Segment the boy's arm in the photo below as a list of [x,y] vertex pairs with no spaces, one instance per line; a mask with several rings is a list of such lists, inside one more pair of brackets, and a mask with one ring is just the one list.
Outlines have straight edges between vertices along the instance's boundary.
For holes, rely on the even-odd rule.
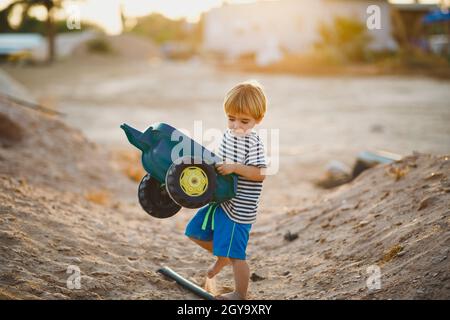
[[259,168],[255,166],[251,165],[247,165],[236,163],[223,163],[221,164],[216,164],[216,167],[219,173],[223,175],[234,173],[244,177],[249,180],[262,182],[265,178],[264,172],[264,168]]

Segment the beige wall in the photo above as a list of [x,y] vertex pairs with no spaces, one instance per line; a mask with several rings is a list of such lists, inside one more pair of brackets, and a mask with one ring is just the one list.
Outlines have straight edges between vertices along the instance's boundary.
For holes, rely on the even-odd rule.
[[341,0],[283,0],[235,5],[227,5],[212,10],[205,15],[204,48],[208,50],[221,51],[231,56],[249,52],[259,51],[270,43],[276,42],[282,47],[293,52],[306,52],[318,39],[317,29],[320,22],[332,22],[334,15],[339,15],[357,18],[365,23],[367,17],[366,10],[370,4],[377,4],[381,7],[382,29],[370,31],[374,39],[373,47],[377,49],[395,46],[391,34],[391,27],[389,15],[389,4],[385,1],[377,0],[373,1]]

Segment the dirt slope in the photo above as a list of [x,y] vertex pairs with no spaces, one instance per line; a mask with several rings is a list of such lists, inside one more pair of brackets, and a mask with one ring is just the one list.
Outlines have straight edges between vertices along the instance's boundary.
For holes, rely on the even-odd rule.
[[[0,154],[0,298],[63,299],[93,298],[116,299],[191,299],[196,298],[155,272],[159,266],[168,265],[201,285],[207,266],[213,259],[185,239],[182,230],[192,211],[184,210],[172,219],[162,221],[151,218],[140,209],[136,199],[136,184],[118,171],[103,148],[89,141],[77,130],[65,125],[63,121],[20,107],[0,104],[0,118],[2,130]],[[340,188],[306,207],[295,208],[276,215],[277,219],[264,219],[253,227],[249,248],[249,261],[253,274],[249,298],[272,299],[307,299],[450,298],[450,261],[448,257],[450,245],[450,157],[415,154],[391,165],[381,166],[365,172],[353,182]],[[381,289],[369,290],[366,285],[369,266],[378,266],[381,273]],[[81,275],[81,289],[68,289],[68,268],[79,268]],[[227,269],[218,276],[218,293],[232,289],[231,270]],[[266,190],[268,197],[276,190]]]

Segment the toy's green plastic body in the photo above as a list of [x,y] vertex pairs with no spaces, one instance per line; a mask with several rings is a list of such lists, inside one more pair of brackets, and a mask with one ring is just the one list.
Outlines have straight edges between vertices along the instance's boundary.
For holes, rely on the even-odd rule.
[[[156,123],[152,125],[143,133],[126,124],[120,126],[125,132],[130,143],[142,151],[142,164],[146,172],[162,184],[165,184],[166,173],[173,162],[182,157],[191,156],[202,159],[205,163],[212,164],[222,162],[222,159],[210,151],[181,132],[169,125],[164,123]],[[225,175],[216,174],[217,181],[213,199],[214,202],[222,202],[234,197],[236,193],[237,183],[237,177],[235,174]]]

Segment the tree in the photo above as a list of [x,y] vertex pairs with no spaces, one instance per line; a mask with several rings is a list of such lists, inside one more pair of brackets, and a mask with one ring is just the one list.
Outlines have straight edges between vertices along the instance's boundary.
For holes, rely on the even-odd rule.
[[53,62],[55,55],[55,31],[54,12],[55,8],[61,6],[61,0],[16,0],[9,4],[6,8],[0,12],[0,30],[14,31],[10,24],[9,19],[10,15],[17,6],[21,6],[23,7],[21,23],[25,22],[25,17],[28,16],[30,9],[36,6],[42,6],[46,9],[47,13],[47,17],[45,25],[45,32],[47,40],[48,46],[48,62]]
[[319,26],[320,41],[316,44],[316,48],[321,49],[330,50],[339,56],[340,60],[344,60],[344,62],[360,62],[365,61],[369,45],[371,41],[371,37],[367,32],[365,25],[358,21],[356,21],[343,17],[336,16],[331,25],[323,24]]

